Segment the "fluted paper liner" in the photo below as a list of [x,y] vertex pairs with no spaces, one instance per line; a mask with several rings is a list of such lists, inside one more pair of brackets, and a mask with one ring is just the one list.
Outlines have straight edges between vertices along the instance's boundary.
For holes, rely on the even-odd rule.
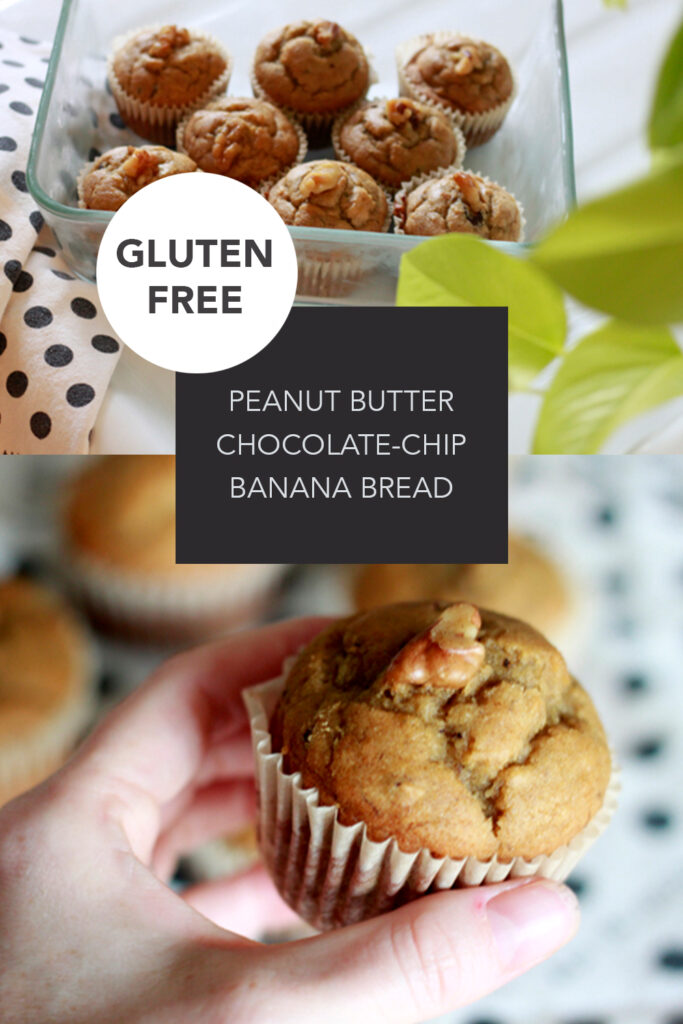
[[468,38],[467,33],[443,30],[414,37],[396,48],[396,61],[401,95],[412,97],[438,107],[453,116],[460,125],[465,136],[468,147],[472,148],[487,142],[500,128],[514,100],[517,90],[516,79],[512,67],[513,86],[510,96],[504,101],[489,110],[479,113],[467,113],[444,101],[439,101],[428,89],[423,88],[407,79],[404,72],[405,66],[415,53],[430,42],[438,44],[447,42],[453,35],[461,35]]
[[605,829],[616,807],[620,775],[613,758],[613,768],[603,804],[590,823],[569,842],[552,853],[529,860],[518,858],[504,864],[495,857],[485,862],[472,857],[458,860],[433,856],[426,848],[414,853],[404,853],[393,838],[378,843],[369,839],[363,822],[349,827],[339,823],[337,807],[320,805],[317,788],[303,788],[301,773],[286,774],[283,767],[283,754],[273,751],[269,724],[286,680],[285,676],[243,691],[251,728],[259,803],[258,822],[262,856],[281,896],[295,912],[317,929],[324,930],[350,924],[397,907],[429,891],[497,882],[509,878],[537,876],[563,882],[580,858]]
[[[344,148],[341,139],[341,131],[344,123],[355,111],[368,104],[373,104],[377,102],[388,102],[389,97],[380,97],[364,98],[356,103],[350,108],[336,117],[332,127],[332,143],[338,159],[359,166]],[[452,113],[447,111],[433,103],[426,103],[426,105],[446,115],[453,129],[456,142],[456,160],[449,165],[444,165],[444,167],[462,168],[467,148],[465,138],[460,126]],[[371,175],[386,190],[392,195],[403,185],[393,186],[378,177]]]
[[[489,184],[495,184],[505,189],[499,182],[495,182],[488,176],[469,168],[464,169],[456,164],[447,167],[437,169],[431,172],[416,175],[407,182],[404,182],[394,196],[393,205],[393,226],[395,234],[405,234],[404,226],[406,199],[408,194],[425,181],[447,176],[452,173],[459,171],[479,177]],[[505,190],[511,195],[519,210],[520,216],[520,233],[518,239],[512,241],[519,243],[524,241],[526,225],[523,205],[515,195],[506,188]],[[470,233],[476,236],[484,238],[476,232]]]
[[[265,180],[271,181],[277,180],[291,169],[305,160],[308,148],[308,140],[305,132],[299,122],[281,108],[275,108],[285,115],[296,133],[299,143],[298,151],[294,160],[280,171],[277,179],[270,178]],[[184,145],[184,134],[186,126],[192,116],[198,110],[219,108],[224,99],[238,99],[242,97],[225,96],[213,99],[199,108],[195,108],[187,113],[179,123],[176,130],[176,147],[178,151],[186,155],[190,156]],[[251,186],[258,190],[262,187],[263,181]],[[275,107],[271,101],[263,97],[264,101]]]
[[232,72],[233,58],[215,37],[193,29],[188,30],[192,39],[210,43],[222,56],[226,65],[225,69],[203,93],[190,103],[178,107],[158,105],[136,99],[128,94],[120,83],[113,66],[114,56],[128,41],[144,31],[157,31],[163,26],[158,24],[137,28],[115,39],[107,64],[107,78],[118,109],[127,127],[143,138],[172,148],[175,143],[176,126],[186,115],[227,90]]
[[[347,295],[371,267],[370,258],[362,258],[356,254],[348,254],[342,247],[337,251],[331,251],[326,247],[316,250],[307,246],[311,243],[306,242],[306,251],[297,250],[298,279],[297,288],[297,296],[310,296],[330,298],[343,297]],[[392,222],[393,200],[392,195],[387,187],[377,182],[384,193],[387,205],[387,213],[380,233],[388,232]],[[263,183],[259,190],[267,200],[270,191],[284,175],[280,175]],[[353,235],[352,231],[343,234]]]

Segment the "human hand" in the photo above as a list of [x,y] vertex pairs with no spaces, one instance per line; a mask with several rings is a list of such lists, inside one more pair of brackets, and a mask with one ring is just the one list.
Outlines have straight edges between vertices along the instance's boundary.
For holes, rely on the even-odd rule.
[[334,932],[286,944],[265,946],[244,937],[293,920],[261,868],[224,882],[208,883],[178,895],[164,883],[178,854],[253,817],[254,803],[250,742],[241,689],[279,674],[283,660],[322,628],[324,621],[307,618],[243,634],[173,658],[110,715],[67,766],[42,785],[0,810],[0,1007],[3,1024],[267,1024],[273,1022],[417,1022],[475,1000],[548,956],[574,934],[579,918],[575,899],[568,889],[549,882],[521,880],[430,895],[380,917]]

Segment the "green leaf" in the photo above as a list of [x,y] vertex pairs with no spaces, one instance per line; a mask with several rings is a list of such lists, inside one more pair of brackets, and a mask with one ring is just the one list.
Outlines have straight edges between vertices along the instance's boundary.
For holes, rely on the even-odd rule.
[[648,130],[649,144],[652,149],[675,147],[683,143],[683,22],[681,22],[667,53],[660,71]]
[[683,162],[666,161],[656,168],[645,179],[577,209],[566,221],[551,232],[532,253],[531,259],[564,289],[589,306],[624,320],[644,324],[664,324],[683,320],[683,288],[681,284],[683,261]]
[[669,331],[661,328],[645,328],[611,321],[586,337],[567,355],[545,396],[537,426],[533,449],[536,454],[596,453],[615,429],[632,418],[683,393],[683,354]]
[[617,7],[621,9],[627,9],[627,0],[603,0],[605,6],[610,7]]
[[508,306],[509,368],[510,387],[514,389],[523,388],[562,351],[566,332],[566,317],[562,293],[527,261],[515,258],[471,235],[449,234],[430,239],[402,256],[396,302],[400,306]]

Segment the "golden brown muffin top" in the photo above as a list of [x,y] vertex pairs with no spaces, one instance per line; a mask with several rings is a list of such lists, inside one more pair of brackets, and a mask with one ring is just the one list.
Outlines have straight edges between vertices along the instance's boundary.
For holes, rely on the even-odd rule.
[[335,622],[301,652],[290,671],[272,722],[275,748],[283,752],[286,770],[302,772],[304,786],[318,787],[322,804],[337,804],[342,824],[365,823],[371,840],[395,837],[401,849],[410,853],[424,847],[439,856],[511,859],[549,853],[570,840],[590,821],[602,804],[610,774],[610,756],[603,729],[589,697],[568,672],[561,654],[530,625],[465,603],[419,602],[385,606]]
[[357,609],[366,609],[392,602],[428,599],[456,601],[465,600],[526,621],[544,634],[551,634],[565,620],[569,609],[569,597],[563,577],[554,563],[532,544],[512,535],[508,538],[508,564],[374,564],[363,566],[355,579],[354,598]]
[[358,40],[336,23],[328,20],[299,21],[267,34],[257,47],[254,63],[254,73],[258,83],[272,101],[302,113],[331,113],[342,109],[364,96],[368,88],[370,76],[368,61]]
[[73,480],[68,492],[64,520],[65,537],[70,550],[92,562],[139,579],[156,579],[212,576],[242,569],[242,565],[213,565],[175,564],[175,457],[166,455],[142,456],[117,455],[98,459]]
[[91,658],[88,640],[79,621],[69,608],[56,594],[39,584],[22,578],[11,578],[0,581],[0,737],[19,741],[22,730],[34,728],[60,708],[65,702],[85,689],[90,683]]
[[280,174],[296,160],[300,144],[296,129],[284,113],[270,103],[259,99],[226,97],[211,103],[191,115],[184,127],[183,147],[203,171],[227,175],[251,186]]
[[521,238],[522,224],[520,208],[514,197],[501,186],[478,175],[465,171],[455,171],[422,182],[397,201],[396,214],[406,234],[431,236],[454,232],[475,234],[483,238],[494,240],[517,241]]
[[513,79],[510,67],[506,59],[498,49],[484,42],[471,39],[455,33],[448,37],[431,38],[413,54],[403,69],[406,79],[428,98],[445,103],[463,112],[473,114],[488,111],[508,99],[513,92]]
[[200,98],[226,70],[226,60],[218,48],[209,40],[195,35],[188,29],[169,24],[157,29],[145,28],[129,38],[114,54],[112,66],[119,83],[126,94],[142,102],[165,107],[182,107]]
[[387,198],[381,187],[364,171],[351,164],[330,160],[318,160],[295,166],[270,189],[267,198],[287,224],[298,226],[332,228],[348,230],[385,231],[388,211]]
[[81,185],[81,197],[87,209],[117,211],[128,198],[153,181],[180,173],[196,171],[196,163],[189,157],[158,145],[146,145],[141,147],[120,146],[107,151],[95,160],[91,169],[83,178]]
[[445,113],[418,101],[402,98],[375,100],[363,104],[346,118],[340,129],[340,142],[345,151],[355,163],[375,178],[393,188],[417,174],[452,164],[458,157],[456,137],[451,123]]

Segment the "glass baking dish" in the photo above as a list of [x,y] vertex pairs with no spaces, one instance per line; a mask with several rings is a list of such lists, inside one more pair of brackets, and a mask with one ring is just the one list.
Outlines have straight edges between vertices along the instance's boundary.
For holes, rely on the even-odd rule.
[[[148,23],[173,22],[199,28],[218,36],[235,58],[230,93],[250,96],[249,71],[254,48],[266,30],[312,15],[307,0],[194,0],[190,3],[179,0],[64,0],[30,151],[27,176],[29,189],[54,231],[68,263],[82,277],[94,281],[98,245],[112,213],[78,209],[75,180],[84,163],[109,147],[140,140],[121,123],[105,84],[106,58],[115,35]],[[469,150],[465,165],[502,183],[523,203],[526,220],[526,240],[524,244],[493,243],[517,253],[565,215],[575,201],[572,130],[561,0],[528,0],[523,4],[511,4],[506,0],[423,0],[418,4],[384,0],[325,0],[323,14],[353,31],[370,54],[376,77],[370,95],[396,95],[397,85],[394,51],[397,44],[421,33],[451,27],[497,44],[514,66],[519,91],[502,129],[487,145]],[[420,242],[420,237],[320,229],[291,228],[299,258],[308,254],[319,260],[322,254],[347,257],[355,275],[333,297],[299,293],[298,300],[363,305],[393,304],[400,255]],[[332,155],[331,151],[310,150],[309,157]]]

